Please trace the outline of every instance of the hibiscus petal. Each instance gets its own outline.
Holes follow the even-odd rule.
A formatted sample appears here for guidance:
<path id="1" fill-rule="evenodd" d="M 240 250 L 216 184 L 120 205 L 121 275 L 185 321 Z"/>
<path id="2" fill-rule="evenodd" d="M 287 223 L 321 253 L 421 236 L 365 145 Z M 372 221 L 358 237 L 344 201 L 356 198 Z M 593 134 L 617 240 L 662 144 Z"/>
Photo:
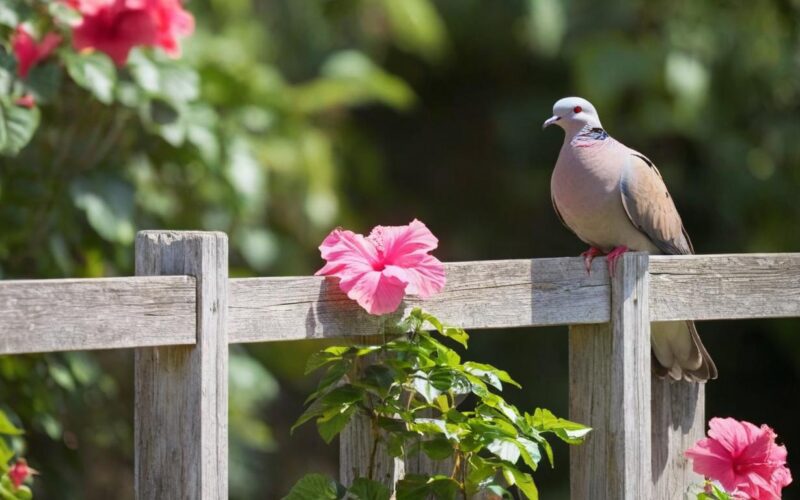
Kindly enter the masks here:
<path id="1" fill-rule="evenodd" d="M 708 436 L 718 442 L 736 457 L 748 444 L 751 440 L 749 435 L 752 431 L 740 422 L 732 418 L 712 418 L 709 422 L 709 427 Z"/>
<path id="2" fill-rule="evenodd" d="M 436 258 L 427 254 L 420 256 L 414 266 L 404 268 L 397 266 L 386 266 L 386 272 L 396 275 L 406 280 L 409 284 L 406 293 L 417 295 L 422 298 L 427 298 L 443 290 L 446 282 L 444 265 Z"/>
<path id="3" fill-rule="evenodd" d="M 735 474 L 733 470 L 733 464 L 730 452 L 716 440 L 708 438 L 702 438 L 694 446 L 685 452 L 685 456 L 693 461 L 693 471 L 699 474 L 713 479 L 719 481 L 727 491 L 733 491 L 737 485 Z"/>
<path id="4" fill-rule="evenodd" d="M 378 271 L 369 270 L 363 273 L 354 273 L 340 280 L 340 287 L 350 299 L 355 301 L 369 313 L 375 315 L 385 314 L 393 312 L 398 308 L 403 299 L 408 282 L 390 274 Z"/>
<path id="5" fill-rule="evenodd" d="M 363 236 L 347 230 L 335 229 L 325 238 L 319 248 L 323 259 L 327 261 L 326 265 L 314 274 L 319 275 L 337 275 L 349 267 L 354 267 L 359 271 L 365 266 L 371 269 L 379 266 L 377 251 L 373 244 Z"/>
<path id="6" fill-rule="evenodd" d="M 411 223 L 405 226 L 377 226 L 373 229 L 368 238 L 380 249 L 387 263 L 404 267 L 409 267 L 403 263 L 404 259 L 425 254 L 438 246 L 438 240 L 424 224 L 415 218 Z"/>

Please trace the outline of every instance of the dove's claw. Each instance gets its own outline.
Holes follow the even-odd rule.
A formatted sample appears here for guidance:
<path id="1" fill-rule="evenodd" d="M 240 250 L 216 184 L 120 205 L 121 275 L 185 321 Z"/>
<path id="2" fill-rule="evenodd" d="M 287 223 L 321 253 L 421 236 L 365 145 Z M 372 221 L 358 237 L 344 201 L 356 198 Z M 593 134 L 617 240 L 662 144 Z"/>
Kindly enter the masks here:
<path id="1" fill-rule="evenodd" d="M 607 256 L 607 262 L 608 266 L 609 274 L 612 278 L 615 274 L 617 261 L 624 253 L 628 251 L 628 247 L 623 245 L 614 248 Z"/>
<path id="2" fill-rule="evenodd" d="M 587 250 L 580 254 L 584 259 L 584 263 L 586 271 L 590 276 L 591 272 L 591 267 L 593 259 L 597 256 L 604 255 L 603 251 L 595 247 L 591 247 Z"/>

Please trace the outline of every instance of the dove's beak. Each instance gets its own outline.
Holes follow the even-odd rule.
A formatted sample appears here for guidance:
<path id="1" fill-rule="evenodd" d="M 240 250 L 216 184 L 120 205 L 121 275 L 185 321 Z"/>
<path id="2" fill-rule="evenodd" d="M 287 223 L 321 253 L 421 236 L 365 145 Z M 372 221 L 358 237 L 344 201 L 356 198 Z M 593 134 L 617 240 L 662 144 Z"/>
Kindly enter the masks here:
<path id="1" fill-rule="evenodd" d="M 542 129 L 544 129 L 561 119 L 561 117 L 556 115 L 555 115 L 543 122 L 543 125 Z"/>

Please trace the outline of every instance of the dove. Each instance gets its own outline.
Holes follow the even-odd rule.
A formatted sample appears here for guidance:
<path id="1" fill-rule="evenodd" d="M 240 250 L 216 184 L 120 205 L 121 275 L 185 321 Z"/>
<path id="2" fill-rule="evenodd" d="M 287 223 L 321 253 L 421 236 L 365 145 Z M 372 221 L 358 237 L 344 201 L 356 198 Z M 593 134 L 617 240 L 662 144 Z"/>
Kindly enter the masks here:
<path id="1" fill-rule="evenodd" d="M 579 97 L 568 97 L 556 101 L 552 116 L 544 122 L 543 129 L 555 124 L 564 130 L 565 136 L 551 179 L 551 198 L 557 216 L 565 226 L 591 248 L 582 253 L 588 273 L 595 256 L 606 255 L 610 275 L 614 274 L 617 260 L 627 251 L 641 251 L 653 254 L 693 254 L 693 248 L 673 200 L 657 168 L 649 158 L 613 139 L 603 128 L 595 107 L 588 101 Z M 693 321 L 652 322 L 651 329 L 651 343 L 653 355 L 653 368 L 657 376 L 700 383 L 717 377 L 716 366 L 703 345 Z"/>

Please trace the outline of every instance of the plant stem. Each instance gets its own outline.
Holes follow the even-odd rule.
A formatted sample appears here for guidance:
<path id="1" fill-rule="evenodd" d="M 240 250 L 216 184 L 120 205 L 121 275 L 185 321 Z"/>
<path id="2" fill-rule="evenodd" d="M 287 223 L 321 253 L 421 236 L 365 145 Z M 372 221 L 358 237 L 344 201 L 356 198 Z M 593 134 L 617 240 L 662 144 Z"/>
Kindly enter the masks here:
<path id="1" fill-rule="evenodd" d="M 376 417 L 373 411 L 370 416 L 370 420 L 373 440 L 372 445 L 369 462 L 368 471 L 368 479 L 373 480 L 375 464 L 376 454 L 377 454 L 378 444 L 380 440 L 380 435 L 377 426 Z"/>

